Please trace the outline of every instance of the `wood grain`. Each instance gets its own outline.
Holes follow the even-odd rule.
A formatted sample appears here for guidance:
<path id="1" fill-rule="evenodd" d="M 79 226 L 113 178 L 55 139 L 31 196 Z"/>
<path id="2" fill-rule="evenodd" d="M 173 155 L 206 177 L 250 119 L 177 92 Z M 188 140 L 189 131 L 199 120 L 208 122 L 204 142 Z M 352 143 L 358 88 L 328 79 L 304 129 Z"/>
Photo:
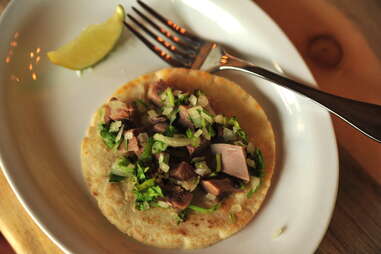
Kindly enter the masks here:
<path id="1" fill-rule="evenodd" d="M 350 254 L 353 253 L 362 253 L 373 254 L 381 253 L 381 187 L 377 182 L 364 172 L 361 166 L 345 148 L 339 146 L 340 164 L 340 184 L 336 206 L 329 229 L 317 252 L 319 254 L 342 253 Z"/>
<path id="2" fill-rule="evenodd" d="M 17 253 L 22 254 L 27 253 L 40 254 L 50 253 L 48 254 L 62 253 L 58 248 L 38 227 L 32 220 L 23 208 L 17 199 L 6 180 L 2 172 L 0 175 L 0 195 L 1 199 L 0 206 L 0 230 L 16 252 Z M 7 252 L 1 252 L 2 254 Z"/>
<path id="3" fill-rule="evenodd" d="M 326 1 L 320 0 L 316 1 L 294 0 L 285 1 L 281 0 L 255 0 L 276 22 L 280 26 L 297 48 L 308 65 L 321 89 L 330 93 L 354 99 L 366 101 L 372 103 L 381 104 L 381 62 L 369 45 L 360 29 L 351 20 L 351 16 L 345 14 Z M 381 184 L 381 145 L 363 135 L 336 117 L 333 118 L 337 138 L 345 149 L 349 152 L 365 171 Z M 321 35 L 329 35 L 336 39 L 343 49 L 343 58 L 340 64 L 332 68 L 323 68 L 309 57 L 308 46 L 311 40 Z M 352 0 L 346 2 L 348 6 L 353 2 L 355 6 L 359 5 L 359 1 Z M 364 3 L 378 1 L 376 0 L 364 0 Z M 329 0 L 330 3 L 336 0 Z M 363 19 L 368 18 L 363 15 Z"/>
<path id="4" fill-rule="evenodd" d="M 322 90 L 348 97 L 375 103 L 381 104 L 381 65 L 378 57 L 381 57 L 381 37 L 379 32 L 381 3 L 377 0 L 317 0 L 313 1 L 297 0 L 255 0 L 282 28 L 297 48 L 305 60 L 319 84 Z M 330 226 L 317 252 L 321 254 L 342 253 L 359 253 L 374 254 L 381 253 L 381 155 L 381 145 L 366 138 L 338 119 L 334 119 L 334 125 L 339 145 L 340 167 L 340 183 L 337 203 Z M 31 253 L 62 253 L 42 232 L 26 213 L 10 188 L 1 172 L 0 175 L 0 230 L 18 254 Z M 323 35 L 329 35 L 338 43 L 342 50 L 342 58 L 340 62 L 329 67 L 319 64 L 319 58 L 311 57 L 309 47 L 311 40 Z M 14 252 L 5 241 L 0 238 L 0 253 L 9 254 Z M 10 0 L 0 0 L 0 13 L 4 8 Z"/>

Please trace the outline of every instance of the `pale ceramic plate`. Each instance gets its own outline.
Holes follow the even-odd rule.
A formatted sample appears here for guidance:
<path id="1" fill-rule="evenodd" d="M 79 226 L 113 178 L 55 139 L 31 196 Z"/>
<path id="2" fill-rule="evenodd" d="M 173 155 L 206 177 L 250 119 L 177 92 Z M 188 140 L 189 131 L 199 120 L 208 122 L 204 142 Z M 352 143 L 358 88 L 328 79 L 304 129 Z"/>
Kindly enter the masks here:
<path id="1" fill-rule="evenodd" d="M 101 215 L 94 201 L 89 195 L 82 179 L 79 154 L 80 144 L 92 114 L 117 87 L 140 75 L 167 66 L 126 31 L 118 46 L 108 58 L 92 70 L 88 70 L 80 77 L 74 72 L 51 64 L 46 57 L 46 52 L 56 48 L 74 37 L 87 25 L 102 22 L 111 15 L 118 3 L 124 4 L 129 12 L 132 1 L 68 0 L 63 1 L 25 0 L 12 2 L 2 17 L 0 25 L 0 136 L 1 167 L 21 203 L 39 226 L 61 249 L 69 253 L 180 253 L 176 251 L 161 250 L 141 245 L 122 234 Z M 328 226 L 336 197 L 338 178 L 338 162 L 335 138 L 328 113 L 307 99 L 261 80 L 237 73 L 223 73 L 238 82 L 261 103 L 273 123 L 277 139 L 277 171 L 271 191 L 263 207 L 253 222 L 236 235 L 209 248 L 194 251 L 190 253 L 314 253 Z M 311 84 L 315 83 L 311 74 L 293 46 L 287 38 L 268 16 L 249 0 L 224 1 L 212 0 L 153 1 L 147 1 L 155 8 L 202 36 L 222 42 L 238 51 L 248 59 L 285 73 Z M 285 230 L 279 237 L 273 237 L 281 227 Z"/>

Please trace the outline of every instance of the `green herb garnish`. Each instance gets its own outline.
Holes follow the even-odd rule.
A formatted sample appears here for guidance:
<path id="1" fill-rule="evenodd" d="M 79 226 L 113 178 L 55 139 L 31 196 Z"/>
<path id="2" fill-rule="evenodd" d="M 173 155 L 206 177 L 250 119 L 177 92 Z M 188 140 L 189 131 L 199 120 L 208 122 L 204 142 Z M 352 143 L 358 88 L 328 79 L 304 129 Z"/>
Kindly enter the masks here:
<path id="1" fill-rule="evenodd" d="M 155 185 L 155 182 L 153 178 L 146 180 L 142 183 L 136 186 L 136 189 L 139 191 L 146 189 Z"/>
<path id="2" fill-rule="evenodd" d="M 175 99 L 171 88 L 169 86 L 165 91 L 166 99 L 165 101 L 168 106 L 173 107 L 175 106 Z"/>
<path id="3" fill-rule="evenodd" d="M 173 125 L 169 125 L 164 133 L 164 135 L 171 137 L 173 137 L 173 136 L 176 132 L 176 130 L 174 126 Z"/>
<path id="4" fill-rule="evenodd" d="M 254 154 L 254 160 L 256 165 L 256 169 L 259 170 L 265 169 L 264 168 L 265 166 L 263 157 L 262 153 L 260 149 L 256 148 Z"/>
<path id="5" fill-rule="evenodd" d="M 253 184 L 252 190 L 251 188 L 247 194 L 247 198 L 251 198 L 258 189 L 261 183 L 261 179 L 256 177 L 252 178 L 252 186 Z"/>
<path id="6" fill-rule="evenodd" d="M 152 146 L 152 153 L 155 154 L 162 152 L 163 152 L 167 149 L 168 145 L 165 143 L 161 141 L 154 141 L 153 145 Z"/>
<path id="7" fill-rule="evenodd" d="M 145 171 L 146 173 L 149 169 L 149 167 L 143 167 L 139 161 L 137 164 L 136 175 L 138 180 L 141 181 L 145 180 L 146 178 Z"/>
<path id="8" fill-rule="evenodd" d="M 155 202 L 158 197 L 163 197 L 163 194 L 161 189 L 158 185 L 154 185 L 142 190 L 135 189 L 134 192 L 136 196 L 135 204 L 137 209 L 140 210 L 145 210 L 150 208 L 152 206 L 149 204 Z"/>
<path id="9" fill-rule="evenodd" d="M 111 173 L 109 176 L 109 182 L 119 182 L 125 179 L 125 177 L 123 176 L 116 175 Z"/>
<path id="10" fill-rule="evenodd" d="M 139 158 L 140 160 L 144 161 L 148 161 L 152 159 L 152 149 L 154 142 L 152 137 L 149 137 L 147 142 L 144 146 L 144 149 L 142 153 Z"/>
<path id="11" fill-rule="evenodd" d="M 100 136 L 101 136 L 103 140 L 107 147 L 112 148 L 116 145 L 116 143 L 115 139 L 117 135 L 117 133 L 113 132 L 109 132 L 109 129 L 107 125 L 105 124 L 100 124 L 99 127 Z"/>
<path id="12" fill-rule="evenodd" d="M 219 210 L 220 204 L 217 204 L 209 208 L 205 208 L 194 205 L 190 205 L 189 204 L 188 209 L 190 209 L 197 212 L 202 213 L 210 213 L 216 211 L 218 208 Z"/>
<path id="13" fill-rule="evenodd" d="M 177 214 L 177 224 L 179 224 L 183 222 L 187 219 L 189 210 L 187 209 L 185 209 L 183 210 L 178 213 Z"/>
<path id="14" fill-rule="evenodd" d="M 128 158 L 124 157 L 121 157 L 114 162 L 111 168 L 111 172 L 112 174 L 126 177 L 127 176 L 131 176 L 135 175 L 135 165 L 130 162 Z"/>

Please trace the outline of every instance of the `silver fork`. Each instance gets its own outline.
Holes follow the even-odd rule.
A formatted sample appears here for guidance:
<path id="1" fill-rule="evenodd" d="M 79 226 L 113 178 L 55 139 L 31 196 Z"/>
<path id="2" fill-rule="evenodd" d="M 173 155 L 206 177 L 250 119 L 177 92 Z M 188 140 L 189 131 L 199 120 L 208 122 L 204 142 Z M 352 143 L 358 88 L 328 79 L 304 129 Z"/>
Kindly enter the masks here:
<path id="1" fill-rule="evenodd" d="M 173 67 L 178 67 L 207 70 L 213 72 L 225 70 L 236 70 L 254 75 L 289 89 L 305 96 L 322 106 L 367 136 L 381 143 L 381 106 L 336 96 L 307 86 L 261 67 L 232 55 L 227 52 L 225 48 L 215 42 L 202 39 L 188 32 L 187 30 L 161 15 L 142 1 L 137 0 L 138 4 L 157 21 L 165 26 L 166 29 L 156 23 L 145 14 L 134 7 L 131 8 L 152 28 L 158 31 L 162 36 L 158 36 L 139 21 L 129 14 L 126 15 L 147 35 L 163 46 L 167 51 L 154 44 L 135 28 L 126 22 L 124 22 L 125 26 L 140 40 L 150 49 L 163 60 Z"/>

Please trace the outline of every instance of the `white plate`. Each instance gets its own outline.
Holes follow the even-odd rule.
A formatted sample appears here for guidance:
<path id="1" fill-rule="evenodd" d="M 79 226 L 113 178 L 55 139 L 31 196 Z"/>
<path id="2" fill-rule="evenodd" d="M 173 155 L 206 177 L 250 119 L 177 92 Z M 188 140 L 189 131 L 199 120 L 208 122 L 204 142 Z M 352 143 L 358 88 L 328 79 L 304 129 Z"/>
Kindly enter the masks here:
<path id="1" fill-rule="evenodd" d="M 130 11 L 130 1 L 71 0 L 67 1 L 25 0 L 12 2 L 2 17 L 0 25 L 0 36 L 2 43 L 0 50 L 0 148 L 3 170 L 18 198 L 37 224 L 59 247 L 69 253 L 147 253 L 180 252 L 155 249 L 141 245 L 120 233 L 102 217 L 84 184 L 81 174 L 79 152 L 80 143 L 93 112 L 118 86 L 144 73 L 160 69 L 166 65 L 126 31 L 116 50 L 102 63 L 78 77 L 76 73 L 49 63 L 45 54 L 71 39 L 89 24 L 100 23 L 112 14 L 116 5 L 121 2 Z M 191 252 L 196 253 L 313 253 L 326 231 L 335 202 L 338 179 L 338 163 L 335 139 L 329 115 L 310 101 L 284 89 L 271 85 L 267 82 L 241 74 L 224 73 L 244 87 L 263 105 L 273 124 L 277 138 L 278 158 L 273 186 L 267 201 L 254 221 L 236 235 L 209 248 Z M 201 35 L 224 43 L 234 48 L 251 60 L 272 66 L 310 84 L 314 82 L 311 74 L 291 43 L 270 18 L 250 0 L 221 1 L 204 0 L 162 1 L 148 1 L 162 13 Z M 272 236 L 283 226 L 286 230 L 277 239 Z M 71 196 L 65 195 L 66 190 L 74 190 L 78 193 Z M 10 63 L 5 59 L 10 56 Z"/>

